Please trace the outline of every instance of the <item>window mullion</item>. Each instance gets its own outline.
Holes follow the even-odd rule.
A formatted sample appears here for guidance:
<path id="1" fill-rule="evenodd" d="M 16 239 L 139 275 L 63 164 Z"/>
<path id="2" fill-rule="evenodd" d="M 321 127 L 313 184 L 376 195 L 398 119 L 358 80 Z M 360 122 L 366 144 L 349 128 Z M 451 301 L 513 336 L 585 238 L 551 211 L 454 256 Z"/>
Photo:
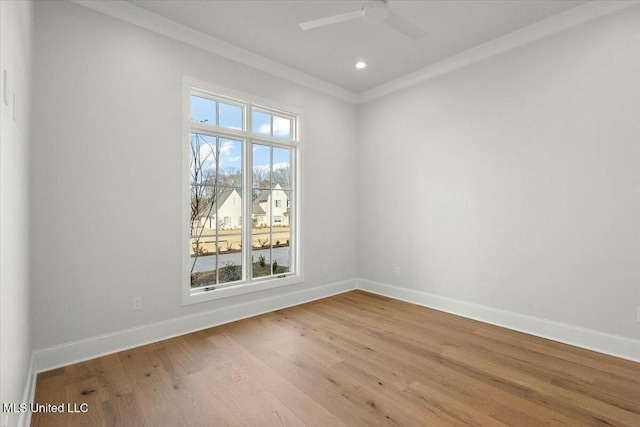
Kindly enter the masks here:
<path id="1" fill-rule="evenodd" d="M 297 177 L 296 175 L 297 161 L 297 150 L 291 149 L 289 158 L 290 164 L 289 191 L 288 193 L 290 202 L 289 207 L 289 238 L 290 242 L 289 247 L 289 257 L 290 267 L 289 272 L 298 265 L 297 262 L 297 245 L 292 242 L 297 242 L 297 220 L 296 222 L 297 214 L 296 207 L 297 199 L 296 195 L 297 191 L 296 181 Z M 296 275 L 299 271 L 295 271 Z"/>
<path id="2" fill-rule="evenodd" d="M 269 210 L 269 222 L 270 226 L 269 231 L 269 238 L 270 266 L 270 270 L 272 275 L 274 274 L 273 267 L 273 261 L 274 263 L 273 254 L 273 240 L 274 218 L 273 212 L 275 203 L 274 201 L 273 180 L 274 176 L 273 157 L 273 146 L 270 146 L 270 167 L 269 198 L 270 209 Z M 271 122 L 273 126 L 273 116 Z"/>
<path id="3" fill-rule="evenodd" d="M 215 167 L 216 169 L 214 181 L 213 198 L 214 196 L 215 228 L 215 251 L 216 255 L 215 258 L 216 280 L 216 286 L 220 284 L 219 247 L 220 238 L 219 237 L 219 223 L 218 198 L 219 166 L 220 142 L 220 138 L 216 136 L 216 142 L 215 151 L 216 155 L 215 160 Z"/>
<path id="4" fill-rule="evenodd" d="M 243 228 L 243 239 L 244 261 L 246 267 L 242 271 L 247 276 L 243 279 L 248 282 L 252 282 L 253 272 L 252 245 L 253 221 L 253 204 L 252 181 L 252 168 L 253 160 L 252 151 L 253 141 L 247 138 L 243 147 L 243 187 L 244 195 L 243 199 L 245 204 L 244 209 Z"/>
<path id="5" fill-rule="evenodd" d="M 253 276 L 252 233 L 253 235 L 253 194 L 252 190 L 253 182 L 253 172 L 252 168 L 253 162 L 253 140 L 247 137 L 245 141 L 243 157 L 244 163 L 243 178 L 245 197 L 245 211 L 243 227 L 245 231 L 243 245 L 245 253 L 244 259 L 246 267 L 244 269 L 245 278 L 246 282 L 252 282 Z M 252 105 L 248 103 L 245 107 L 244 130 L 247 135 L 252 128 L 252 119 L 251 115 Z"/>
<path id="6" fill-rule="evenodd" d="M 249 134 L 245 131 L 229 128 L 221 127 L 204 123 L 191 122 L 190 128 L 192 133 L 195 133 L 211 135 L 218 135 L 223 137 L 227 137 L 232 139 L 245 138 Z"/>

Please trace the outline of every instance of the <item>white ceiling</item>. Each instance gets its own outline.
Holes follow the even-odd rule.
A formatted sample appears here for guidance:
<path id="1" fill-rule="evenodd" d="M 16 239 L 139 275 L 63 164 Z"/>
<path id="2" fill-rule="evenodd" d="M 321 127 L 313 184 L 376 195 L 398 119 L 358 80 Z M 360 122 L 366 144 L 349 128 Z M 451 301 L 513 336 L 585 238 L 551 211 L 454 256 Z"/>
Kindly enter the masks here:
<path id="1" fill-rule="evenodd" d="M 357 94 L 426 67 L 494 39 L 577 6 L 586 1 L 550 0 L 502 0 L 498 1 L 472 0 L 460 1 L 388 0 L 388 8 L 425 31 L 427 35 L 417 42 L 383 24 L 369 24 L 360 19 L 306 31 L 301 29 L 298 23 L 338 14 L 360 10 L 367 1 L 267 0 L 258 1 L 240 0 L 231 1 L 147 0 L 128 0 L 131 4 L 276 62 Z M 357 70 L 354 65 L 357 60 L 364 60 L 369 65 L 363 70 Z"/>

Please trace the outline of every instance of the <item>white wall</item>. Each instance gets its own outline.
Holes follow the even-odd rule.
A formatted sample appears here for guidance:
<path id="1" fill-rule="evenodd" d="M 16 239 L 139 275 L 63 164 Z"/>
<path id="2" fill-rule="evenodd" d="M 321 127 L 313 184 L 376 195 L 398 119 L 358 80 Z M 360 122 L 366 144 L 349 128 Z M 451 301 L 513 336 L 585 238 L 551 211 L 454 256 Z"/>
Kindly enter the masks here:
<path id="1" fill-rule="evenodd" d="M 3 88 L 0 97 L 0 282 L 0 403 L 21 403 L 24 398 L 25 386 L 28 382 L 28 375 L 31 352 L 29 334 L 29 313 L 28 226 L 29 209 L 28 204 L 28 186 L 30 169 L 28 165 L 30 97 L 29 89 L 31 66 L 33 6 L 31 2 L 12 2 L 0 1 L 0 73 L 7 72 L 6 94 Z M 13 414 L 10 426 L 18 420 Z M 5 422 L 4 412 L 0 421 Z M 14 94 L 15 98 L 15 121 L 14 116 Z M 8 106 L 4 101 L 6 96 Z"/>
<path id="2" fill-rule="evenodd" d="M 305 213 L 306 281 L 295 290 L 356 278 L 356 201 L 351 197 L 356 191 L 356 107 L 248 67 L 149 32 L 81 6 L 65 2 L 37 2 L 36 7 L 34 74 L 34 125 L 32 164 L 32 269 L 33 289 L 32 302 L 34 347 L 38 349 L 238 304 L 267 296 L 277 296 L 293 290 L 288 288 L 182 307 L 181 298 L 182 225 L 181 221 L 182 83 L 186 75 L 302 109 L 305 113 Z M 346 220 L 328 221 L 335 206 L 339 206 Z M 141 295 L 143 311 L 131 311 L 131 299 Z M 323 274 L 322 265 L 329 265 L 329 274 Z"/>
<path id="3" fill-rule="evenodd" d="M 633 339 L 640 339 L 640 324 L 636 320 L 636 308 L 640 306 L 640 83 L 640 9 L 636 6 L 566 31 L 416 86 L 363 105 L 359 113 L 359 274 L 363 279 Z M 395 275 L 394 266 L 400 267 L 400 276 Z"/>
<path id="4" fill-rule="evenodd" d="M 358 107 L 150 32 L 75 4 L 64 2 L 38 2 L 35 7 L 34 91 L 31 166 L 31 300 L 33 348 L 41 349 L 192 315 L 234 308 L 257 298 L 283 297 L 292 287 L 183 307 L 180 294 L 182 77 L 187 75 L 305 110 L 305 212 L 306 282 L 294 289 L 309 289 L 358 277 L 439 296 L 631 338 L 640 338 L 635 308 L 640 305 L 639 149 L 640 125 L 640 39 L 637 7 L 600 19 Z M 143 297 L 143 311 L 131 311 L 131 298 Z"/>

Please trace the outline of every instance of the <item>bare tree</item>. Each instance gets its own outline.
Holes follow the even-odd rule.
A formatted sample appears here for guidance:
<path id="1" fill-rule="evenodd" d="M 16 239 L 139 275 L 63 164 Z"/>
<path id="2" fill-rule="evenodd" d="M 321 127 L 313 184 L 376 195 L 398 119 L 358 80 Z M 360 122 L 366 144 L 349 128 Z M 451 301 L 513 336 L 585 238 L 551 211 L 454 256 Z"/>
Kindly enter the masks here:
<path id="1" fill-rule="evenodd" d="M 219 174 L 218 180 L 220 186 L 234 188 L 242 188 L 242 175 L 240 170 L 236 168 L 231 167 L 227 167 L 224 171 Z"/>
<path id="2" fill-rule="evenodd" d="M 270 173 L 269 168 L 257 166 L 253 168 L 253 184 L 252 184 L 254 188 L 268 188 L 270 185 Z"/>
<path id="3" fill-rule="evenodd" d="M 205 136 L 198 134 L 192 134 L 190 142 L 191 148 L 190 174 L 191 186 L 190 232 L 193 239 L 194 251 L 194 257 L 191 267 L 192 274 L 197 260 L 202 251 L 201 246 L 201 240 L 204 229 L 202 222 L 202 218 L 209 217 L 214 208 L 217 195 L 216 168 L 219 151 L 215 138 L 212 141 Z"/>
<path id="4" fill-rule="evenodd" d="M 274 169 L 273 174 L 273 184 L 279 184 L 284 189 L 290 189 L 291 175 L 290 165 L 286 164 L 288 165 Z"/>

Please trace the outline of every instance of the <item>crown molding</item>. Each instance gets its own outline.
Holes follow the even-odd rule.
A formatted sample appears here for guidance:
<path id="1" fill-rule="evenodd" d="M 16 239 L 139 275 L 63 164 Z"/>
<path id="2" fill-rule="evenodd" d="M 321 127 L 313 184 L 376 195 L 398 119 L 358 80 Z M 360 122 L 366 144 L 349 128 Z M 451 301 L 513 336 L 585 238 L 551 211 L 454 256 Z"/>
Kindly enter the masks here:
<path id="1" fill-rule="evenodd" d="M 123 0 L 102 1 L 98 0 L 71 0 L 72 3 L 78 4 L 153 32 L 173 39 L 248 66 L 288 80 L 292 82 L 348 102 L 356 104 L 358 94 L 256 54 L 163 17 L 140 8 Z"/>
<path id="2" fill-rule="evenodd" d="M 382 84 L 376 87 L 358 94 L 356 104 L 362 104 L 411 86 L 416 85 L 491 57 L 584 23 L 629 7 L 640 4 L 639 0 L 631 1 L 591 1 L 552 16 L 495 39 L 438 62 L 419 70 Z"/>
<path id="3" fill-rule="evenodd" d="M 400 77 L 358 94 L 305 73 L 236 46 L 140 8 L 122 0 L 105 1 L 95 0 L 70 0 L 75 3 L 156 33 L 168 37 L 295 83 L 353 104 L 363 104 L 408 87 L 416 85 L 491 57 L 609 14 L 640 4 L 640 0 L 598 0 L 585 3 L 450 57 L 414 72 Z"/>

